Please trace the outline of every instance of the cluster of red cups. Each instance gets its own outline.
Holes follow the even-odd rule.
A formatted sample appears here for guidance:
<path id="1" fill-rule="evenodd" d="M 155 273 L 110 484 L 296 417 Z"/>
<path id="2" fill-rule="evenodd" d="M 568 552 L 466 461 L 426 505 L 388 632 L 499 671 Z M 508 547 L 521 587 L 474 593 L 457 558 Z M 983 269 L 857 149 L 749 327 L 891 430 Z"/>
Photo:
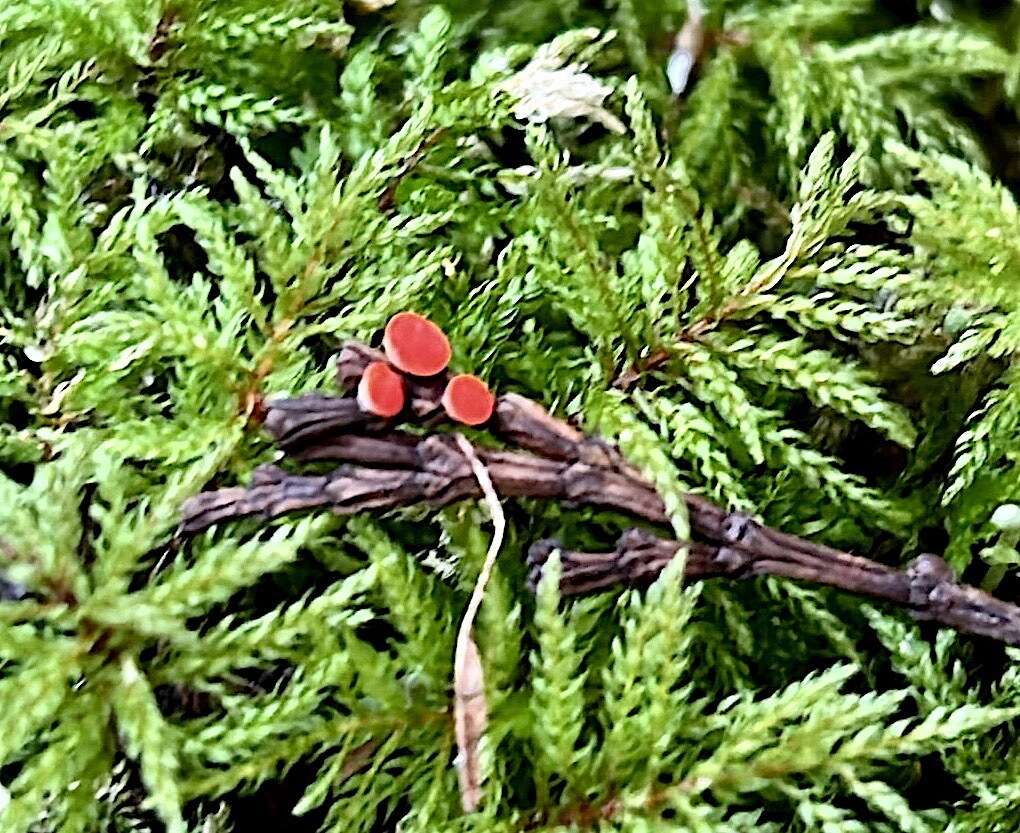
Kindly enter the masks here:
<path id="1" fill-rule="evenodd" d="M 386 418 L 394 417 L 403 410 L 406 400 L 405 375 L 416 377 L 433 377 L 447 369 L 452 353 L 449 341 L 442 329 L 428 319 L 416 313 L 404 311 L 390 318 L 384 331 L 383 346 L 387 361 L 376 361 L 369 364 L 362 375 L 357 392 L 357 401 L 362 410 Z M 442 404 L 448 416 L 454 421 L 473 426 L 485 423 L 492 415 L 495 399 L 485 382 L 471 374 L 459 374 L 449 377 L 442 399 Z"/>

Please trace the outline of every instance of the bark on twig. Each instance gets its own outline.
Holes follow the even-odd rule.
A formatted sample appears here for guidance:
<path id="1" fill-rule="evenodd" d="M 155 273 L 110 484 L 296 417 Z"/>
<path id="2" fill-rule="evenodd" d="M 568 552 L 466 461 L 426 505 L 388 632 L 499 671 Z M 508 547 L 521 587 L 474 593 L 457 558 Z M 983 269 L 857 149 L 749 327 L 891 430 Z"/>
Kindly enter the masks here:
<path id="1" fill-rule="evenodd" d="M 343 514 L 424 504 L 437 507 L 483 494 L 469 460 L 450 434 L 437 433 L 421 437 L 392 430 L 389 424 L 361 411 L 352 397 L 312 396 L 269 403 L 266 427 L 293 459 L 300 461 L 335 461 L 342 464 L 325 475 L 294 475 L 274 466 L 258 468 L 249 487 L 224 489 L 197 495 L 184 506 L 184 531 L 196 532 L 220 521 L 247 516 L 270 518 L 317 507 Z M 906 608 L 915 617 L 1016 645 L 1020 644 L 1020 608 L 957 581 L 945 561 L 934 555 L 921 555 L 904 571 L 765 527 L 744 513 L 730 513 L 697 495 L 685 496 L 694 541 L 688 542 L 687 576 L 692 578 L 774 576 L 829 586 Z M 661 526 L 669 523 L 664 505 L 653 486 L 609 444 L 588 436 L 522 396 L 501 395 L 489 427 L 493 434 L 525 451 L 472 446 L 500 496 L 541 498 L 613 509 Z M 563 552 L 562 592 L 569 595 L 597 592 L 618 585 L 639 585 L 651 581 L 670 560 L 680 544 L 644 531 L 630 530 L 609 553 Z M 409 412 L 422 424 L 442 420 L 440 400 L 446 376 L 409 381 Z M 355 387 L 365 366 L 381 354 L 364 345 L 351 343 L 340 354 L 338 377 L 342 388 Z M 530 581 L 536 583 L 554 542 L 540 542 L 532 547 Z"/>
<path id="2" fill-rule="evenodd" d="M 196 532 L 220 521 L 251 516 L 273 518 L 297 511 L 324 507 L 342 515 L 373 509 L 386 509 L 423 503 L 438 507 L 471 497 L 482 497 L 481 489 L 467 461 L 450 435 L 436 434 L 409 445 L 408 436 L 351 437 L 301 449 L 298 460 L 329 460 L 372 459 L 379 467 L 345 464 L 325 475 L 293 475 L 274 465 L 257 468 L 250 485 L 202 493 L 189 500 L 184 507 L 184 532 Z M 652 487 L 614 470 L 586 463 L 548 459 L 531 454 L 475 447 L 475 452 L 486 467 L 498 493 L 506 497 L 528 497 L 560 500 L 621 510 L 660 524 L 666 521 L 665 507 Z M 690 497 L 696 519 L 706 518 L 703 527 L 707 532 L 713 516 L 725 514 L 714 506 L 708 514 L 697 510 L 704 500 Z"/>
<path id="3" fill-rule="evenodd" d="M 764 545 L 753 536 L 722 546 L 688 541 L 685 579 L 729 578 L 737 579 L 768 575 L 830 586 L 906 608 L 915 619 L 933 621 L 964 632 L 986 636 L 1013 645 L 1020 644 L 1020 608 L 958 581 L 944 559 L 927 553 L 913 560 L 905 571 L 801 541 L 797 548 L 786 548 L 773 541 Z M 586 595 L 617 586 L 641 587 L 651 583 L 672 559 L 681 543 L 661 538 L 645 530 L 632 529 L 623 534 L 612 552 L 577 552 L 563 549 L 555 540 L 535 542 L 529 552 L 529 585 L 535 589 L 551 552 L 559 550 L 562 568 L 560 591 L 565 595 Z M 756 528 L 768 539 L 778 534 L 760 525 Z M 833 559 L 832 551 L 842 557 Z"/>

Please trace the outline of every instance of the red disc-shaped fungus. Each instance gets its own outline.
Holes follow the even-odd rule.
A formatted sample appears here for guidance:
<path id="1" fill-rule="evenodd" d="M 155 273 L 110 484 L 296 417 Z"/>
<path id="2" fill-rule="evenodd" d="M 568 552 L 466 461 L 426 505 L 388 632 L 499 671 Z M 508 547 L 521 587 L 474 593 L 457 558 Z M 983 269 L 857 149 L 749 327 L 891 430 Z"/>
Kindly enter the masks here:
<path id="1" fill-rule="evenodd" d="M 465 374 L 453 376 L 449 381 L 442 399 L 442 403 L 448 415 L 455 421 L 472 426 L 483 424 L 490 419 L 494 409 L 495 397 L 484 382 L 476 376 Z"/>
<path id="2" fill-rule="evenodd" d="M 416 376 L 431 376 L 439 373 L 447 367 L 451 357 L 451 349 L 449 341 L 441 329 L 430 320 L 416 313 L 410 312 L 402 312 L 392 317 L 385 328 L 383 346 L 387 357 L 394 366 L 406 373 Z"/>
<path id="3" fill-rule="evenodd" d="M 393 417 L 403 409 L 405 401 L 404 378 L 385 362 L 375 361 L 367 364 L 359 383 L 357 393 L 357 403 L 362 410 L 382 417 Z"/>

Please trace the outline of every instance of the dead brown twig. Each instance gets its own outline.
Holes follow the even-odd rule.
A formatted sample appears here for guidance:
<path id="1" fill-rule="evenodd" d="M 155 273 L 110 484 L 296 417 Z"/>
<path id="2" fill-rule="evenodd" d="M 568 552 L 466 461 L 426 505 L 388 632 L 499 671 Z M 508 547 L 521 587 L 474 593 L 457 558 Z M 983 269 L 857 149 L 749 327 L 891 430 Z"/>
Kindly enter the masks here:
<path id="1" fill-rule="evenodd" d="M 224 520 L 248 516 L 270 518 L 319 507 L 343 514 L 422 504 L 440 506 L 483 495 L 470 461 L 450 434 L 435 433 L 421 437 L 396 431 L 374 416 L 361 412 L 353 398 L 315 395 L 269 403 L 265 426 L 291 458 L 298 461 L 334 460 L 342 464 L 325 475 L 293 475 L 275 466 L 257 469 L 250 486 L 200 493 L 184 507 L 184 529 L 192 533 Z M 746 514 L 728 512 L 700 496 L 686 495 L 692 533 L 686 565 L 686 578 L 774 576 L 820 584 L 907 608 L 913 617 L 1020 646 L 1020 608 L 957 581 L 945 561 L 931 554 L 916 558 L 905 571 L 765 527 Z M 525 451 L 471 447 L 501 497 L 528 497 L 558 500 L 618 510 L 654 524 L 667 524 L 666 508 L 652 485 L 611 446 L 584 434 L 524 397 L 508 393 L 498 399 L 491 432 Z M 682 544 L 636 528 L 625 533 L 611 553 L 564 552 L 555 541 L 535 543 L 529 555 L 531 584 L 535 584 L 551 551 L 561 549 L 563 594 L 572 595 L 602 591 L 618 585 L 637 586 L 652 581 Z M 408 408 L 421 424 L 430 425 L 439 418 L 442 379 L 411 383 Z M 362 344 L 349 344 L 340 355 L 338 378 L 342 388 L 355 385 L 362 369 L 379 354 Z"/>

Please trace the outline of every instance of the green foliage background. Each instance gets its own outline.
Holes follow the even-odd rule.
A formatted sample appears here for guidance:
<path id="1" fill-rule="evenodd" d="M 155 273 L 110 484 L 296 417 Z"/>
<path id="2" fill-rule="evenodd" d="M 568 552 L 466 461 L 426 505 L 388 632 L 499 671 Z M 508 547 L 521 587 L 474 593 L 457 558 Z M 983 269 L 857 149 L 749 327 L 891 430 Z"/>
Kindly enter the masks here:
<path id="1" fill-rule="evenodd" d="M 683 96 L 670 94 L 664 65 L 688 11 L 683 0 L 451 0 L 447 3 L 316 0 L 7 0 L 0 14 L 0 576 L 0 831 L 21 831 L 433 830 L 894 831 L 1012 832 L 1020 828 L 1020 654 L 949 633 L 922 631 L 899 614 L 830 592 L 771 580 L 680 589 L 676 565 L 650 591 L 561 603 L 548 579 L 534 598 L 524 591 L 522 554 L 533 540 L 553 533 L 578 546 L 603 547 L 627 522 L 613 515 L 547 505 L 507 506 L 511 529 L 477 627 L 490 703 L 482 812 L 464 817 L 457 790 L 449 696 L 454 633 L 488 541 L 487 515 L 475 505 L 346 520 L 323 516 L 232 524 L 186 542 L 174 537 L 181 501 L 206 486 L 239 482 L 274 453 L 252 417 L 262 398 L 332 387 L 331 355 L 346 337 L 369 338 L 396 309 L 424 310 L 452 333 L 456 367 L 533 397 L 618 443 L 678 508 L 681 490 L 694 490 L 786 529 L 900 565 L 923 549 L 944 551 L 966 578 L 1015 598 L 1016 534 L 994 510 L 1020 495 L 1020 242 L 1014 187 L 1020 184 L 1020 13 L 1012 3 L 716 2 L 707 9 L 705 56 Z M 625 391 L 613 381 L 651 356 L 665 359 Z"/>

